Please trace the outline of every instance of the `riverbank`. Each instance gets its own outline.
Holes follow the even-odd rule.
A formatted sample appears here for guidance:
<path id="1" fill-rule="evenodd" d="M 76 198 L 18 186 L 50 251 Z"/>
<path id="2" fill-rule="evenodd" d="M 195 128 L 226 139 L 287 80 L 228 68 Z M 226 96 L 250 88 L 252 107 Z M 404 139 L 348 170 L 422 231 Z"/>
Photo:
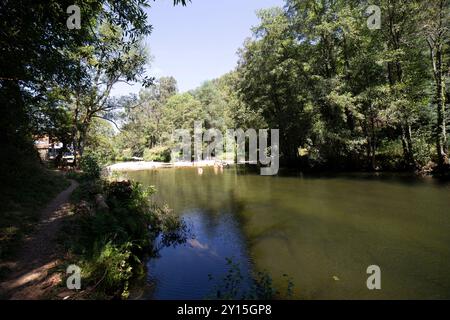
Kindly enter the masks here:
<path id="1" fill-rule="evenodd" d="M 150 256 L 154 255 L 153 243 L 155 238 L 161 235 L 165 235 L 169 238 L 174 238 L 184 230 L 182 221 L 172 214 L 170 210 L 154 205 L 150 199 L 155 190 L 150 186 L 143 188 L 140 184 L 129 181 L 116 181 L 112 179 L 89 179 L 80 176 L 80 185 L 71 198 L 72 208 L 72 214 L 66 219 L 58 237 L 60 246 L 65 254 L 62 264 L 65 268 L 71 265 L 75 265 L 80 268 L 81 282 L 81 289 L 76 291 L 67 291 L 65 279 L 55 291 L 57 298 L 66 297 L 70 299 L 128 299 L 132 287 L 135 283 L 139 283 L 146 274 L 144 261 Z"/>
<path id="2" fill-rule="evenodd" d="M 170 210 L 156 206 L 150 200 L 150 195 L 156 191 L 151 187 L 143 188 L 137 183 L 99 178 L 100 168 L 98 164 L 87 161 L 84 170 L 65 174 L 36 166 L 29 176 L 28 181 L 15 185 L 1 194 L 4 204 L 0 221 L 0 278 L 0 299 L 99 299 L 128 298 L 130 285 L 145 275 L 145 260 L 147 255 L 153 255 L 153 241 L 159 234 L 170 234 L 172 238 L 182 227 L 182 221 L 171 214 Z M 66 287 L 67 274 L 66 270 L 69 265 L 76 265 L 81 269 L 81 290 L 71 290 Z M 72 186 L 57 194 L 70 184 Z"/>
<path id="3" fill-rule="evenodd" d="M 204 160 L 200 161 L 194 162 L 175 162 L 171 163 L 163 162 L 148 162 L 144 161 L 130 162 L 123 162 L 114 164 L 106 167 L 106 170 L 110 172 L 131 171 L 137 171 L 157 169 L 166 168 L 183 168 L 196 167 L 200 168 L 205 167 L 212 167 L 217 166 L 222 167 L 231 165 L 234 162 L 230 161 Z"/>

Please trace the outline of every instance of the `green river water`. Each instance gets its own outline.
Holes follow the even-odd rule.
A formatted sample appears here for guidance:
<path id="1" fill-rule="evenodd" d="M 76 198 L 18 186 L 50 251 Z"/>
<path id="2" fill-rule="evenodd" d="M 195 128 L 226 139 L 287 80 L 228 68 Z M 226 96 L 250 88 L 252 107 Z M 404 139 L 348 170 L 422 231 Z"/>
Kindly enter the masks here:
<path id="1" fill-rule="evenodd" d="M 275 285 L 281 288 L 286 284 L 285 273 L 291 278 L 294 284 L 295 298 L 306 299 L 385 299 L 450 298 L 450 185 L 428 178 L 416 178 L 393 175 L 344 174 L 332 176 L 305 176 L 297 174 L 284 174 L 273 177 L 265 177 L 233 168 L 222 170 L 211 168 L 204 169 L 202 174 L 195 168 L 182 169 L 166 169 L 126 173 L 129 178 L 157 188 L 156 202 L 165 203 L 186 220 L 194 235 L 186 244 L 161 250 L 160 258 L 150 260 L 148 281 L 154 284 L 153 299 L 202 299 L 213 290 L 213 282 L 207 278 L 210 273 L 220 277 L 226 270 L 225 258 L 232 257 L 241 265 L 244 274 L 265 270 L 272 276 Z M 366 285 L 367 269 L 372 264 L 381 268 L 381 290 L 369 290 Z"/>

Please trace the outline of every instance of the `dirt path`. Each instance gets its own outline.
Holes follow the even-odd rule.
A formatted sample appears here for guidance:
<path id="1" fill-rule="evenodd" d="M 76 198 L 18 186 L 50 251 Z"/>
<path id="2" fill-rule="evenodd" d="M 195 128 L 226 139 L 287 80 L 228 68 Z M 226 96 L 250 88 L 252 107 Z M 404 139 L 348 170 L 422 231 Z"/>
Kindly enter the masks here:
<path id="1" fill-rule="evenodd" d="M 24 241 L 24 245 L 12 267 L 15 271 L 4 282 L 0 283 L 0 297 L 14 299 L 35 299 L 44 298 L 51 288 L 60 282 L 61 278 L 58 273 L 50 274 L 51 269 L 55 268 L 59 263 L 60 254 L 56 251 L 56 238 L 58 231 L 61 227 L 63 218 L 69 213 L 70 206 L 69 201 L 70 196 L 79 184 L 75 181 L 71 180 L 71 186 L 62 192 L 48 204 L 41 214 L 41 219 L 34 233 Z"/>

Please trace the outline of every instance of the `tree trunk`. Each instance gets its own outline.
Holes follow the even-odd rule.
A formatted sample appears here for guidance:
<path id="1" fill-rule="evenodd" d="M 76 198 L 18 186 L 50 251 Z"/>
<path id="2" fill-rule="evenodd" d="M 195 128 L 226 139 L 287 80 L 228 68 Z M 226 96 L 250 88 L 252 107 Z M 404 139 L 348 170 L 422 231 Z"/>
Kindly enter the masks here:
<path id="1" fill-rule="evenodd" d="M 86 135 L 87 135 L 87 131 L 84 127 L 80 132 L 80 135 L 78 141 L 78 150 L 80 158 L 82 158 L 84 151 Z"/>
<path id="2" fill-rule="evenodd" d="M 403 150 L 403 156 L 405 164 L 408 169 L 411 169 L 415 167 L 415 162 L 414 158 L 412 142 L 411 127 L 408 123 L 408 125 L 401 124 L 401 138 Z"/>
<path id="3" fill-rule="evenodd" d="M 371 146 L 372 151 L 371 162 L 371 167 L 374 172 L 377 168 L 376 167 L 376 153 L 377 145 L 375 129 L 375 125 L 376 125 L 373 117 L 372 116 L 371 123 L 371 140 L 372 148 Z"/>
<path id="4" fill-rule="evenodd" d="M 436 71 L 435 75 L 436 79 L 436 96 L 437 118 L 436 147 L 437 148 L 438 164 L 440 170 L 443 170 L 448 163 L 448 150 L 446 129 L 445 98 L 445 84 L 443 76 L 442 65 L 442 49 L 441 47 L 437 49 L 436 58 Z"/>
<path id="5" fill-rule="evenodd" d="M 376 136 L 375 131 L 374 122 L 373 118 L 365 120 L 364 131 L 366 138 L 367 143 L 366 145 L 367 169 L 370 171 L 375 171 L 376 169 Z"/>
<path id="6" fill-rule="evenodd" d="M 408 124 L 406 130 L 406 138 L 408 149 L 408 158 L 411 165 L 411 167 L 415 167 L 416 163 L 415 162 L 414 156 L 414 152 L 412 140 L 412 131 L 411 126 L 412 125 Z"/>

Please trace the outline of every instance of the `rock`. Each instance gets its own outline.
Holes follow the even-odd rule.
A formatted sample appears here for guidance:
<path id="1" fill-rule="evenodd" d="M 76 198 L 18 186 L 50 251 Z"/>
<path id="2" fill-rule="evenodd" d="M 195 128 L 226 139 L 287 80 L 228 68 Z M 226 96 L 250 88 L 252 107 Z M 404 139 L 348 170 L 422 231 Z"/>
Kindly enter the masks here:
<path id="1" fill-rule="evenodd" d="M 424 175 L 432 174 L 436 169 L 437 168 L 437 164 L 432 161 L 429 161 L 426 165 L 421 168 L 420 173 Z"/>
<path id="2" fill-rule="evenodd" d="M 101 211 L 105 211 L 105 212 L 109 211 L 109 207 L 106 202 L 102 194 L 97 194 L 95 197 L 95 202 L 97 210 Z"/>
<path id="3" fill-rule="evenodd" d="M 93 215 L 93 211 L 90 205 L 87 201 L 83 200 L 76 206 L 76 214 L 91 216 Z"/>

